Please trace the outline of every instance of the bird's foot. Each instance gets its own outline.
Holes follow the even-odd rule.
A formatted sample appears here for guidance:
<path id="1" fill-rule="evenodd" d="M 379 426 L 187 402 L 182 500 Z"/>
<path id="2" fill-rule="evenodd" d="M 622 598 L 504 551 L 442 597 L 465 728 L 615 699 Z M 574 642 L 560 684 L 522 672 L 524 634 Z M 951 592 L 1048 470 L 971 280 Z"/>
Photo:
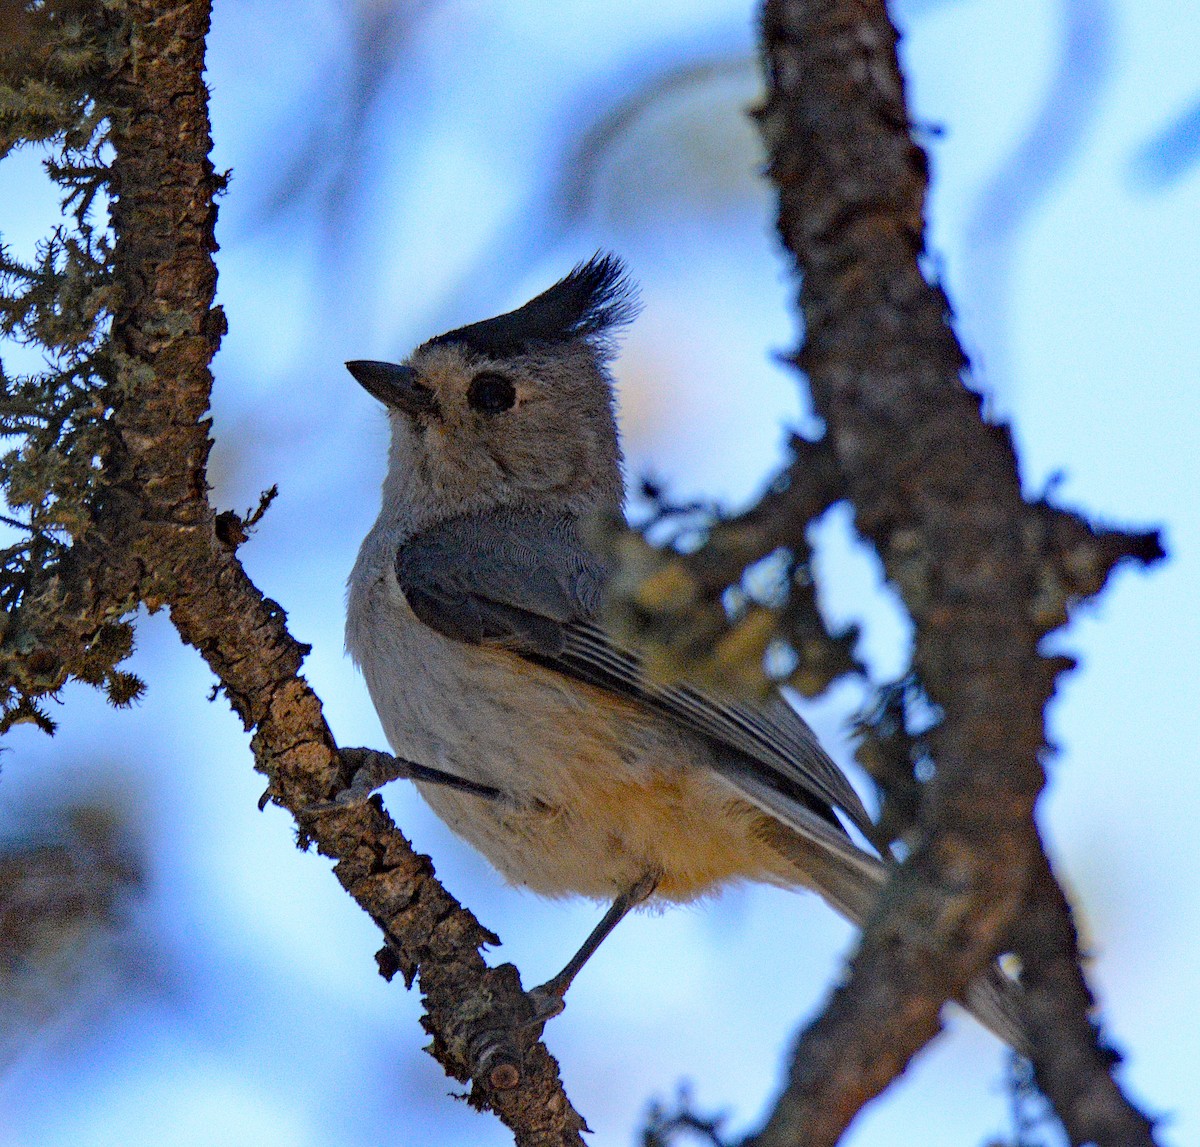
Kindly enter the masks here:
<path id="1" fill-rule="evenodd" d="M 450 773 L 372 749 L 352 748 L 339 750 L 343 766 L 343 775 L 350 773 L 350 782 L 330 799 L 310 804 L 305 811 L 315 814 L 343 809 L 365 803 L 375 791 L 394 780 L 405 779 L 453 788 L 488 800 L 505 799 L 499 790 Z"/>

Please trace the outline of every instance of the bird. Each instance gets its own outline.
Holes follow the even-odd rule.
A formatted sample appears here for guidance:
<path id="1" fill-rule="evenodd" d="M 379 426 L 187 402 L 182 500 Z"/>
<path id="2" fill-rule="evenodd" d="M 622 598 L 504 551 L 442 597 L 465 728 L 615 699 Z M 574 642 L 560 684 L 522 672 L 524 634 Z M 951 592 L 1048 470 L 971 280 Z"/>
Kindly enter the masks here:
<path id="1" fill-rule="evenodd" d="M 799 714 L 780 696 L 754 703 L 652 678 L 639 655 L 605 629 L 603 603 L 612 570 L 589 540 L 595 519 L 622 519 L 625 487 L 611 368 L 618 334 L 638 313 L 637 293 L 619 257 L 599 251 L 521 307 L 427 339 L 402 363 L 350 360 L 347 370 L 388 411 L 390 441 L 379 515 L 363 541 L 347 585 L 346 649 L 363 675 L 389 745 L 435 813 L 513 884 L 550 898 L 580 896 L 608 904 L 604 917 L 560 972 L 531 993 L 544 1018 L 561 1012 L 570 983 L 619 921 L 638 905 L 688 903 L 742 881 L 813 890 L 856 925 L 866 921 L 895 862 L 855 842 L 848 825 L 869 841 L 878 834 L 860 796 Z M 996 967 L 972 987 L 966 1006 L 1011 1045 L 1022 1041 L 1011 982 Z M 396 773 L 356 778 L 351 788 L 359 798 Z"/>

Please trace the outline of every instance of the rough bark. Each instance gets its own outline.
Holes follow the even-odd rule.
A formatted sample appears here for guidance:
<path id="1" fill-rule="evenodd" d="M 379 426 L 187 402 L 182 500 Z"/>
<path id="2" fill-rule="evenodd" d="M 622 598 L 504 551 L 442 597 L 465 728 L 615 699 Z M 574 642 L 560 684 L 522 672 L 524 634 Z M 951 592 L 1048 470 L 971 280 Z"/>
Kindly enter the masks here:
<path id="1" fill-rule="evenodd" d="M 216 193 L 222 184 L 209 161 L 211 142 L 203 68 L 210 13 L 209 0 L 192 0 L 165 8 L 148 0 L 117 4 L 127 38 L 118 66 L 97 83 L 96 98 L 110 116 L 113 270 L 120 301 L 112 320 L 111 436 L 104 466 L 111 483 L 89 531 L 76 540 L 53 580 L 27 596 L 10 634 L 36 650 L 41 682 L 76 672 L 105 620 L 126 616 L 139 601 L 168 611 L 182 638 L 201 653 L 252 736 L 255 766 L 268 776 L 267 798 L 292 811 L 303 841 L 335 860 L 336 877 L 385 934 L 379 970 L 420 982 L 434 1055 L 453 1078 L 472 1082 L 471 1104 L 493 1110 L 513 1131 L 518 1145 L 581 1145 L 584 1123 L 563 1092 L 555 1063 L 530 1027 L 516 1027 L 533 1012 L 513 967 L 487 968 L 478 949 L 498 941 L 436 881 L 429 859 L 415 853 L 376 800 L 346 809 L 322 804 L 349 782 L 318 702 L 299 670 L 306 650 L 288 634 L 284 612 L 251 584 L 235 553 L 243 534 L 231 514 L 216 515 L 208 500 L 205 470 L 209 447 L 210 362 L 225 329 L 224 317 L 214 305 Z"/>
<path id="2" fill-rule="evenodd" d="M 917 625 L 913 668 L 943 717 L 932 737 L 937 772 L 922 795 L 911 853 L 894 877 L 851 962 L 850 976 L 798 1043 L 787 1087 L 754 1144 L 833 1144 L 865 1104 L 888 1086 L 939 1028 L 939 1010 L 1000 953 L 1012 948 L 1024 963 L 1037 1078 L 1076 1143 L 1151 1143 L 1151 1124 L 1125 1100 L 1111 1074 L 1114 1060 L 1091 1023 L 1067 903 L 1053 880 L 1032 817 L 1043 782 L 1044 711 L 1066 661 L 1039 653 L 1041 637 L 1064 621 L 1070 604 L 1097 591 L 1122 556 L 1150 560 L 1160 554 L 1156 537 L 1095 530 L 1073 514 L 1023 499 L 1010 433 L 982 418 L 980 398 L 963 383 L 966 360 L 951 328 L 948 301 L 922 268 L 926 157 L 912 137 L 892 27 L 883 0 L 767 0 L 763 23 L 769 94 L 759 115 L 779 193 L 779 233 L 797 263 L 805 339 L 796 361 L 807 377 L 861 534 L 875 546 Z"/>

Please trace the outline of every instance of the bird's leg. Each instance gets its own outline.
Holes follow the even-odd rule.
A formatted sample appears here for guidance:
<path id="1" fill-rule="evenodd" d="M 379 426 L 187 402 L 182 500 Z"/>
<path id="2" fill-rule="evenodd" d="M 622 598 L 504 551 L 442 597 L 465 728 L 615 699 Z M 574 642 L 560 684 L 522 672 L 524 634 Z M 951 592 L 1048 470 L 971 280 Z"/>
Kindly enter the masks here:
<path id="1" fill-rule="evenodd" d="M 313 813 L 333 811 L 364 802 L 377 790 L 393 780 L 405 779 L 448 787 L 493 801 L 502 801 L 508 799 L 501 791 L 432 767 L 371 749 L 350 748 L 340 750 L 341 761 L 351 770 L 351 782 L 331 799 L 310 805 L 306 811 Z"/>
<path id="2" fill-rule="evenodd" d="M 633 885 L 619 894 L 577 951 L 558 974 L 540 986 L 530 990 L 529 996 L 533 998 L 535 1007 L 535 1022 L 541 1023 L 561 1013 L 565 1006 L 565 995 L 576 976 L 605 939 L 628 913 L 652 895 L 659 881 L 659 874 L 647 872 Z"/>

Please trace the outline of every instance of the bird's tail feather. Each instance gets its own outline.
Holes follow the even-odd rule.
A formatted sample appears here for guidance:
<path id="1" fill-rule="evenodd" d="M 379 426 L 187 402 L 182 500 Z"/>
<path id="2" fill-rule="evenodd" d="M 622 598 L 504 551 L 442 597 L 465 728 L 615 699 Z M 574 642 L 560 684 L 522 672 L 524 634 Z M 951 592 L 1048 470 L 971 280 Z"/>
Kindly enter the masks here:
<path id="1" fill-rule="evenodd" d="M 835 845 L 822 834 L 816 839 L 806 832 L 796 831 L 773 819 L 763 827 L 766 841 L 802 874 L 803 882 L 813 888 L 837 911 L 858 926 L 862 926 L 874 908 L 880 892 L 888 878 L 888 868 L 882 861 L 858 848 L 847 837 Z M 1018 1053 L 1027 1054 L 1028 1043 L 1022 1019 L 1021 988 L 995 964 L 989 971 L 970 985 L 963 1005 L 975 1018 Z"/>

